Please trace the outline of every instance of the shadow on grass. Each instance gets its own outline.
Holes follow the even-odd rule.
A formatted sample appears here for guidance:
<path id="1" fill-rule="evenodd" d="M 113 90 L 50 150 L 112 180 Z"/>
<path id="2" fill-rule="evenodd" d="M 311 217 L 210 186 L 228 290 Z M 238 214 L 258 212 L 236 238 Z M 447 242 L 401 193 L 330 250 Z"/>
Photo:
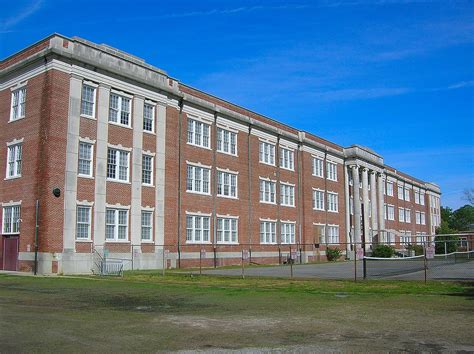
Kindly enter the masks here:
<path id="1" fill-rule="evenodd" d="M 464 297 L 469 300 L 474 300 L 474 281 L 459 281 L 461 282 L 456 282 L 461 285 L 463 290 L 460 292 L 451 293 L 447 294 L 449 296 Z"/>

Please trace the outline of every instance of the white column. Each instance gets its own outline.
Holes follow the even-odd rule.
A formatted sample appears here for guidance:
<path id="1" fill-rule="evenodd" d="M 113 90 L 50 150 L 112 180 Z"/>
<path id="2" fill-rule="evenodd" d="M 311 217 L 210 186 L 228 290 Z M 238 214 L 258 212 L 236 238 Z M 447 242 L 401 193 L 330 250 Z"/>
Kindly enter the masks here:
<path id="1" fill-rule="evenodd" d="M 65 179 L 64 202 L 63 250 L 71 253 L 75 251 L 76 208 L 77 200 L 77 179 L 78 157 L 78 150 L 80 126 L 80 113 L 82 82 L 82 78 L 71 74 L 70 83 L 69 108 L 67 133 L 66 152 L 66 164 Z"/>
<path id="2" fill-rule="evenodd" d="M 106 85 L 100 84 L 98 90 L 97 123 L 97 132 L 96 151 L 95 190 L 94 219 L 94 246 L 103 246 L 105 242 L 106 190 L 107 163 L 108 139 L 108 118 L 110 91 L 110 87 Z"/>
<path id="3" fill-rule="evenodd" d="M 384 233 L 385 227 L 385 209 L 383 187 L 384 182 L 385 184 L 384 176 L 381 172 L 378 175 L 377 181 L 378 203 L 378 228 L 379 238 L 381 242 L 385 242 L 387 241 L 385 231 Z"/>
<path id="4" fill-rule="evenodd" d="M 155 205 L 155 245 L 164 245 L 164 209 L 165 187 L 165 152 L 166 144 L 165 146 L 166 130 L 166 106 L 162 104 L 158 104 L 156 107 L 156 147 L 155 168 L 156 172 Z"/>
<path id="5" fill-rule="evenodd" d="M 345 181 L 344 185 L 345 191 L 345 213 L 346 235 L 346 249 L 347 255 L 351 250 L 351 246 L 349 242 L 353 242 L 352 241 L 350 237 L 350 229 L 351 231 L 350 219 L 351 215 L 350 214 L 351 210 L 350 205 L 349 185 L 349 181 L 348 166 L 344 166 L 344 175 Z"/>
<path id="6" fill-rule="evenodd" d="M 372 240 L 372 238 L 369 230 L 369 222 L 370 224 L 369 217 L 369 208 L 370 210 L 369 204 L 368 181 L 368 169 L 363 167 L 362 172 L 362 196 L 364 207 L 363 219 L 364 221 L 364 231 L 363 229 L 366 245 L 366 249 L 367 249 Z"/>
<path id="7" fill-rule="evenodd" d="M 377 231 L 378 227 L 378 221 L 377 204 L 378 206 L 377 199 L 377 193 L 376 176 L 376 172 L 372 171 L 371 170 L 370 177 L 370 184 L 371 188 L 370 192 L 371 210 L 371 224 L 372 232 L 374 235 Z"/>
<path id="8" fill-rule="evenodd" d="M 360 193 L 359 186 L 360 182 L 359 173 L 359 166 L 355 165 L 352 165 L 353 184 L 354 206 L 354 234 L 355 242 L 360 243 L 361 241 L 361 214 Z M 360 248 L 360 245 L 356 246 Z"/>
<path id="9" fill-rule="evenodd" d="M 141 245 L 141 211 L 142 207 L 141 203 L 142 197 L 142 156 L 143 134 L 143 120 L 144 98 L 139 96 L 134 96 L 133 101 L 133 136 L 131 164 L 132 166 L 131 193 L 131 241 L 132 245 Z M 135 247 L 132 251 L 140 253 L 140 247 Z"/>

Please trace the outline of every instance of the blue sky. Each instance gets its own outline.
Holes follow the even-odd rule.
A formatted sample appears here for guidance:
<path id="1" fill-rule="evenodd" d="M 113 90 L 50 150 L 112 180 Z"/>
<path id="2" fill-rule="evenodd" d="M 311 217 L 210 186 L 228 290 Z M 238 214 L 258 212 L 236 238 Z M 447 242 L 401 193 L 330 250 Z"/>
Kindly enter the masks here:
<path id="1" fill-rule="evenodd" d="M 70 36 L 79 36 L 98 43 L 105 43 L 140 57 L 185 83 L 301 129 L 306 130 L 344 146 L 356 143 L 368 146 L 384 156 L 386 163 L 418 178 L 438 183 L 443 190 L 442 205 L 456 208 L 466 203 L 462 198 L 463 189 L 474 188 L 474 1 L 412 1 L 408 0 L 298 1 L 96 1 L 0 0 L 2 10 L 0 16 L 0 57 L 4 58 L 54 32 Z"/>

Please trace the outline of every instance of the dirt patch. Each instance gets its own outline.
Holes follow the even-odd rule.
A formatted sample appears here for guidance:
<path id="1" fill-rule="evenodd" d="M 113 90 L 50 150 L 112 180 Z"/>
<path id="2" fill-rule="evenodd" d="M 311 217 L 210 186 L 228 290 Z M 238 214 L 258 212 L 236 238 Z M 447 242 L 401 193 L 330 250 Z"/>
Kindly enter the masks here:
<path id="1" fill-rule="evenodd" d="M 242 330 L 251 330 L 257 328 L 260 330 L 271 329 L 282 324 L 281 320 L 269 318 L 254 318 L 230 317 L 226 319 L 217 319 L 208 317 L 183 315 L 182 316 L 168 315 L 166 316 L 161 316 L 154 321 L 156 321 L 168 324 L 173 324 L 179 326 L 186 326 L 188 327 L 205 329 L 218 328 L 225 331 L 235 331 L 236 327 Z"/>

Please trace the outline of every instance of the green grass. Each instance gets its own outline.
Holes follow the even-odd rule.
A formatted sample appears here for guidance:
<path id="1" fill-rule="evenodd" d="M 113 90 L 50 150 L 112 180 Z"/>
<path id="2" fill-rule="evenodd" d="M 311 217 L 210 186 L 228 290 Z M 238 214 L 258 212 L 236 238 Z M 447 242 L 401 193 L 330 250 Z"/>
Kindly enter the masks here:
<path id="1" fill-rule="evenodd" d="M 124 278 L 35 277 L 20 277 L 0 275 L 0 352 L 147 352 L 202 349 L 277 348 L 311 351 L 424 350 L 473 350 L 473 340 L 469 331 L 474 319 L 474 284 L 445 282 L 390 282 L 378 281 L 354 283 L 349 281 L 328 281 L 216 277 L 167 274 L 164 278 L 157 272 L 139 271 L 124 274 Z"/>

